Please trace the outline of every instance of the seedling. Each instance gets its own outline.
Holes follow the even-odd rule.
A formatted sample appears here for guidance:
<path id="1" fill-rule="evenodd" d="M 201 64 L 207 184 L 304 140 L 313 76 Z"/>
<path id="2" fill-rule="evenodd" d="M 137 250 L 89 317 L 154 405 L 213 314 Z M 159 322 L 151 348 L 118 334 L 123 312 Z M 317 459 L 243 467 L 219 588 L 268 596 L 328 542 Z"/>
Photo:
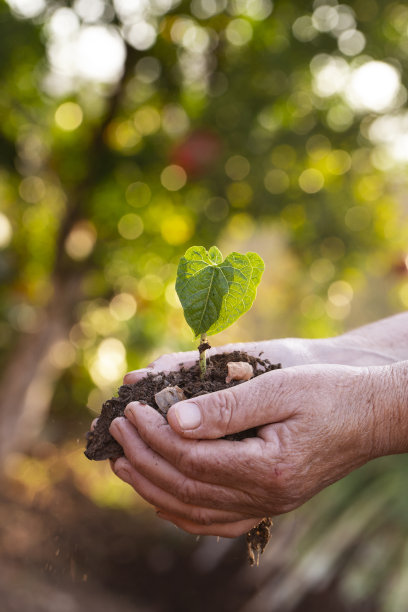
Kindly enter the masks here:
<path id="1" fill-rule="evenodd" d="M 206 349 L 210 347 L 206 338 L 222 331 L 233 323 L 243 314 L 250 309 L 256 295 L 256 291 L 264 270 L 264 262 L 258 254 L 251 252 L 244 254 L 234 252 L 227 256 L 224 261 L 220 250 L 213 245 L 208 251 L 202 246 L 195 246 L 188 249 L 180 261 L 177 272 L 176 291 L 182 305 L 186 321 L 193 331 L 196 338 L 200 337 L 199 355 L 201 378 L 204 378 L 206 371 Z"/>

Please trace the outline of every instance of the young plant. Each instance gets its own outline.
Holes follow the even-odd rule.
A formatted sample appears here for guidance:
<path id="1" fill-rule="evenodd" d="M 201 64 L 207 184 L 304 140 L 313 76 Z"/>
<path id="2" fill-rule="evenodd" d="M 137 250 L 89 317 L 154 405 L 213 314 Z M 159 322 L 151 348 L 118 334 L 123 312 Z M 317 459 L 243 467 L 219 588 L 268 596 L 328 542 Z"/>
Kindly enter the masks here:
<path id="1" fill-rule="evenodd" d="M 256 290 L 264 270 L 264 262 L 258 254 L 251 252 L 244 254 L 233 252 L 223 260 L 222 254 L 216 246 L 211 247 L 208 252 L 201 246 L 195 246 L 188 249 L 180 261 L 177 272 L 176 290 L 184 311 L 185 319 L 193 331 L 196 338 L 200 337 L 200 344 L 199 349 L 201 378 L 205 377 L 206 367 L 206 350 L 209 346 L 206 337 L 222 331 L 228 327 L 250 308 L 256 296 Z"/>

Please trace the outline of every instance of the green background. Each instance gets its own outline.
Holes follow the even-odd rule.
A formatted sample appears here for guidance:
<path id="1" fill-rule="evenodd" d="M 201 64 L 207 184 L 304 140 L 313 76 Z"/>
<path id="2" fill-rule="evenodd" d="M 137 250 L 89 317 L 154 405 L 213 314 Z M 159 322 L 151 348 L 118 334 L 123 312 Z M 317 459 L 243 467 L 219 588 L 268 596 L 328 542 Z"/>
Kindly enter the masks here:
<path id="1" fill-rule="evenodd" d="M 85 433 L 104 400 L 115 392 L 125 371 L 143 366 L 162 353 L 195 348 L 174 290 L 178 259 L 191 245 L 219 246 L 224 256 L 230 251 L 256 250 L 265 260 L 266 270 L 252 311 L 213 339 L 213 344 L 290 336 L 325 337 L 408 308 L 407 113 L 408 8 L 403 3 L 363 0 L 349 4 L 251 0 L 213 0 L 134 2 L 8 2 L 0 3 L 0 427 L 5 503 L 28 515 L 23 521 L 11 520 L 10 529 L 17 547 L 15 576 L 35 589 L 67 589 L 75 606 L 90 591 L 83 576 L 93 575 L 93 599 L 126 595 L 121 605 L 151 606 L 156 597 L 136 585 L 91 570 L 89 531 L 78 527 L 86 522 L 76 505 L 64 524 L 69 542 L 81 541 L 79 554 L 73 545 L 56 571 L 42 570 L 59 547 L 51 545 L 60 526 L 44 527 L 43 539 L 31 541 L 33 530 L 26 528 L 36 511 L 55 498 L 65 485 L 100 527 L 93 536 L 106 545 L 94 565 L 110 559 L 109 521 L 123 523 L 122 541 L 135 521 L 161 543 L 141 545 L 133 561 L 164 582 L 170 573 L 179 595 L 165 586 L 161 610 L 180 610 L 200 603 L 203 570 L 192 570 L 199 589 L 180 599 L 186 554 L 207 561 L 207 590 L 217 602 L 221 596 L 216 577 L 229 567 L 222 548 L 209 539 L 201 545 L 158 524 L 143 502 L 111 475 L 108 466 L 87 463 L 82 454 Z M 323 592 L 338 609 L 402 611 L 407 601 L 408 567 L 405 457 L 378 460 L 319 495 L 302 509 L 277 521 L 275 541 L 256 576 L 243 566 L 230 571 L 223 597 L 242 592 L 238 609 L 258 591 L 260 610 L 320 609 L 312 594 Z M 19 609 L 37 610 L 28 594 Z M 79 569 L 72 579 L 71 560 Z M 3 561 L 11 562 L 6 545 Z M 23 572 L 19 562 L 29 556 Z"/>

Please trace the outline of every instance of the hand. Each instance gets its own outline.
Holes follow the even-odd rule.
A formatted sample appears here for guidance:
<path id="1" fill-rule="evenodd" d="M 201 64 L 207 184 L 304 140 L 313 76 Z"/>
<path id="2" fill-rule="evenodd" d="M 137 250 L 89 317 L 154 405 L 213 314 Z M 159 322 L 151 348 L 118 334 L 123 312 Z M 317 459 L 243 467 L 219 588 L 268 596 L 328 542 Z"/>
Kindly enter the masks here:
<path id="1" fill-rule="evenodd" d="M 125 412 L 127 419 L 114 419 L 111 428 L 112 434 L 124 448 L 126 458 L 117 459 L 114 467 L 115 473 L 158 509 L 159 514 L 189 532 L 233 537 L 247 531 L 263 517 L 287 512 L 299 506 L 319 491 L 377 455 L 378 416 L 373 405 L 373 375 L 370 369 L 335 365 L 305 365 L 269 372 L 233 388 L 178 403 L 169 410 L 168 423 L 151 407 L 135 402 L 128 405 Z M 238 441 L 219 440 L 222 436 L 252 427 L 259 427 L 256 437 Z"/>
<path id="2" fill-rule="evenodd" d="M 230 344 L 212 348 L 207 352 L 207 356 L 237 350 L 241 350 L 253 356 L 268 359 L 273 363 L 281 363 L 283 368 L 305 364 L 328 363 L 360 366 L 361 365 L 378 365 L 392 362 L 394 358 L 381 352 L 375 351 L 372 347 L 364 348 L 364 340 L 357 334 L 358 338 L 356 344 L 352 332 L 341 336 L 331 338 L 319 339 L 289 338 L 256 342 Z M 144 377 L 148 373 L 170 372 L 179 369 L 181 364 L 190 367 L 195 363 L 198 357 L 198 351 L 192 351 L 166 354 L 161 356 L 150 364 L 146 368 L 133 371 L 125 375 L 124 384 L 131 384 Z"/>

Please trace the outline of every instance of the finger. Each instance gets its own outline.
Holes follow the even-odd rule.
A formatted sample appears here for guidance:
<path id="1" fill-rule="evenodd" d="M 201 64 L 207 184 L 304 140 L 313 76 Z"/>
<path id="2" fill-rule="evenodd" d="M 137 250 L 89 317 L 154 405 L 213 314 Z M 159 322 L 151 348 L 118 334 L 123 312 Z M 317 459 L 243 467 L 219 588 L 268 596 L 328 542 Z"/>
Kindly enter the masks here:
<path id="1" fill-rule="evenodd" d="M 92 422 L 90 427 L 90 431 L 93 432 L 95 428 L 98 421 L 98 418 L 94 418 Z"/>
<path id="2" fill-rule="evenodd" d="M 124 375 L 123 381 L 124 384 L 133 384 L 144 378 L 149 374 L 153 374 L 153 369 L 149 367 L 128 372 L 128 373 Z"/>
<path id="3" fill-rule="evenodd" d="M 161 372 L 167 373 L 171 371 L 179 370 L 181 366 L 192 367 L 197 360 L 197 351 L 190 351 L 186 352 L 181 352 L 162 355 L 157 359 L 152 362 L 145 368 L 132 371 L 126 374 L 124 378 L 124 384 L 132 384 L 144 378 L 149 374 L 155 374 Z"/>
<path id="4" fill-rule="evenodd" d="M 216 508 L 230 511 L 230 514 L 226 520 L 231 521 L 253 516 L 254 511 L 248 511 L 244 516 L 242 513 L 243 505 L 250 507 L 251 497 L 239 490 L 198 481 L 184 475 L 166 460 L 147 445 L 140 436 L 134 426 L 125 418 L 117 418 L 112 422 L 111 433 L 122 446 L 129 464 L 153 484 L 179 500 L 185 505 L 203 506 L 207 508 Z M 122 459 L 118 459 L 114 468 L 115 473 L 124 465 Z M 240 511 L 239 517 L 235 512 Z"/>
<path id="5" fill-rule="evenodd" d="M 116 475 L 122 480 L 133 487 L 137 493 L 153 506 L 161 508 L 165 512 L 175 516 L 180 520 L 188 520 L 203 525 L 210 525 L 214 523 L 225 523 L 234 522 L 239 520 L 248 519 L 248 514 L 225 511 L 215 508 L 208 508 L 191 505 L 184 503 L 171 494 L 157 486 L 150 481 L 134 468 L 127 459 L 122 457 L 116 461 L 115 468 Z"/>
<path id="6" fill-rule="evenodd" d="M 205 482 L 235 488 L 237 482 L 241 483 L 239 489 L 252 495 L 257 479 L 264 475 L 266 464 L 270 468 L 274 461 L 274 450 L 278 458 L 279 448 L 278 442 L 269 442 L 267 446 L 264 440 L 254 437 L 238 441 L 216 440 L 193 440 L 181 438 L 178 434 L 174 432 L 161 415 L 150 406 L 136 402 L 132 402 L 125 408 L 125 415 L 137 429 L 139 434 L 148 446 L 152 448 L 180 471 L 184 475 Z M 265 460 L 268 452 L 268 461 Z"/>
<path id="7" fill-rule="evenodd" d="M 277 370 L 264 374 L 234 387 L 192 398 L 173 405 L 169 410 L 167 415 L 168 421 L 174 430 L 185 437 L 200 439 L 212 439 L 239 432 L 262 425 L 279 422 L 286 419 L 293 414 L 295 403 L 288 401 L 291 392 L 290 381 L 292 374 L 289 370 Z"/>
<path id="8" fill-rule="evenodd" d="M 261 519 L 252 519 L 233 522 L 226 524 L 222 523 L 218 524 L 204 525 L 185 519 L 181 519 L 178 517 L 159 510 L 156 515 L 165 520 L 170 521 L 185 531 L 192 534 L 199 535 L 210 535 L 229 538 L 234 538 L 246 533 L 259 523 Z"/>

